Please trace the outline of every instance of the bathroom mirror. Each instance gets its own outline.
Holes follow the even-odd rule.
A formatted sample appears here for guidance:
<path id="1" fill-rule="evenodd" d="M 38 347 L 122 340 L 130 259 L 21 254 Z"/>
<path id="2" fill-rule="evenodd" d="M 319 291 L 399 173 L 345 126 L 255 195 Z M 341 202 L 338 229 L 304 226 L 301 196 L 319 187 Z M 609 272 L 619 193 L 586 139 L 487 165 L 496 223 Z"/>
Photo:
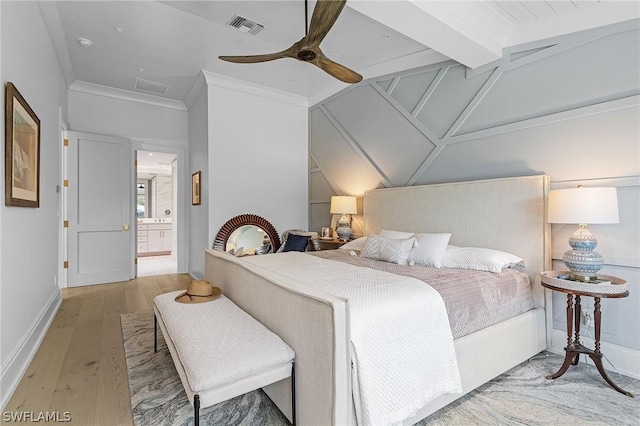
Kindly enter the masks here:
<path id="1" fill-rule="evenodd" d="M 243 214 L 235 217 L 226 222 L 221 228 L 215 238 L 213 246 L 214 249 L 232 253 L 240 252 L 245 255 L 273 253 L 277 251 L 281 244 L 279 236 L 276 230 L 270 222 L 260 216 L 249 214 Z"/>

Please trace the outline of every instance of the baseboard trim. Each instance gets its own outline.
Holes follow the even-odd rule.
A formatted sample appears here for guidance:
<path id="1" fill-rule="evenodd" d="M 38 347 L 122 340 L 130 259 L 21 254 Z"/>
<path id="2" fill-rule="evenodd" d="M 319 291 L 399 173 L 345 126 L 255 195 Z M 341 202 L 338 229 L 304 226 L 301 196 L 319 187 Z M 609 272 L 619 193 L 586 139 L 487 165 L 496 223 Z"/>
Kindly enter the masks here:
<path id="1" fill-rule="evenodd" d="M 603 365 L 606 370 L 614 372 L 640 380 L 640 351 L 605 342 L 601 342 L 601 352 L 604 354 Z M 567 336 L 566 331 L 554 329 L 552 335 L 552 346 L 547 349 L 551 352 L 564 355 L 567 342 Z M 590 348 L 594 348 L 594 339 L 581 335 L 581 343 Z M 585 357 L 581 356 L 580 362 L 585 362 Z"/>
<path id="2" fill-rule="evenodd" d="M 23 337 L 17 346 L 12 352 L 2 367 L 0 375 L 0 411 L 4 411 L 5 408 L 36 353 L 58 310 L 62 302 L 60 290 L 54 292 L 52 296 L 43 308 Z"/>

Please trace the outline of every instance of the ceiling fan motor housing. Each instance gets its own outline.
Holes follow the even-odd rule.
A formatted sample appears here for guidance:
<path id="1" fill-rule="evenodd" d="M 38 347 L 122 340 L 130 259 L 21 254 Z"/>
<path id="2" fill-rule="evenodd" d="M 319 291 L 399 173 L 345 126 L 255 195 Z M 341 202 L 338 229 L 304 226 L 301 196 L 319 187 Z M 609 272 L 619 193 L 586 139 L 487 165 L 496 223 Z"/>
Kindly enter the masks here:
<path id="1" fill-rule="evenodd" d="M 299 60 L 306 61 L 310 61 L 316 58 L 316 53 L 310 50 L 302 50 L 297 53 L 297 57 Z"/>

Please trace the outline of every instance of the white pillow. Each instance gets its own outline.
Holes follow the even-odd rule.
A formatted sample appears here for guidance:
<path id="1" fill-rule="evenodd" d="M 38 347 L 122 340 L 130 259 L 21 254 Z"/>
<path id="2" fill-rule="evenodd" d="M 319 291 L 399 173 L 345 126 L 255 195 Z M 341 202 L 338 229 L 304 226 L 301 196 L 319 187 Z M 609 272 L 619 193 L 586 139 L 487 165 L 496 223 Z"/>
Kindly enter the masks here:
<path id="1" fill-rule="evenodd" d="M 442 266 L 442 259 L 445 253 L 449 241 L 451 237 L 451 233 L 417 233 L 413 236 L 417 239 L 417 247 L 415 247 L 410 251 L 409 258 L 409 264 L 413 264 L 423 266 L 429 266 L 439 268 Z"/>
<path id="2" fill-rule="evenodd" d="M 394 239 L 373 235 L 368 236 L 363 249 L 360 255 L 360 257 L 394 263 L 401 265 L 407 265 L 409 254 L 415 242 L 415 238 L 401 239 Z"/>
<path id="3" fill-rule="evenodd" d="M 442 259 L 442 266 L 448 268 L 470 269 L 500 273 L 503 268 L 509 268 L 515 266 L 526 266 L 526 261 L 519 257 L 509 253 L 497 250 L 485 248 L 448 246 Z"/>
<path id="4" fill-rule="evenodd" d="M 362 251 L 364 248 L 367 238 L 368 237 L 361 237 L 351 241 L 350 241 L 343 245 L 339 247 L 339 249 L 343 249 L 352 250 Z"/>
<path id="5" fill-rule="evenodd" d="M 379 234 L 379 236 L 387 238 L 396 239 L 406 239 L 410 238 L 414 236 L 414 233 L 410 232 L 397 231 L 391 230 L 381 230 Z"/>

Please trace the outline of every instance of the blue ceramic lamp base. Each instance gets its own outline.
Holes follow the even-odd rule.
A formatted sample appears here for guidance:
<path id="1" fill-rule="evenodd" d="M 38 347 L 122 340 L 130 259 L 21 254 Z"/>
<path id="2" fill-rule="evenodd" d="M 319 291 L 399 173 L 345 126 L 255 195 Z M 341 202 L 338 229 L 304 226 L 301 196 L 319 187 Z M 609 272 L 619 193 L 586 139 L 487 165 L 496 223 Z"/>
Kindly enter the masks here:
<path id="1" fill-rule="evenodd" d="M 351 237 L 352 233 L 349 220 L 346 215 L 342 215 L 337 224 L 336 232 L 339 240 L 346 241 Z"/>
<path id="2" fill-rule="evenodd" d="M 588 230 L 586 225 L 580 224 L 577 230 L 573 233 L 569 239 L 569 245 L 573 248 L 563 254 L 563 261 L 567 267 L 571 272 L 571 278 L 581 281 L 588 282 L 597 278 L 597 273 L 604 264 L 603 256 L 593 250 L 597 245 L 597 241 L 594 235 Z"/>

